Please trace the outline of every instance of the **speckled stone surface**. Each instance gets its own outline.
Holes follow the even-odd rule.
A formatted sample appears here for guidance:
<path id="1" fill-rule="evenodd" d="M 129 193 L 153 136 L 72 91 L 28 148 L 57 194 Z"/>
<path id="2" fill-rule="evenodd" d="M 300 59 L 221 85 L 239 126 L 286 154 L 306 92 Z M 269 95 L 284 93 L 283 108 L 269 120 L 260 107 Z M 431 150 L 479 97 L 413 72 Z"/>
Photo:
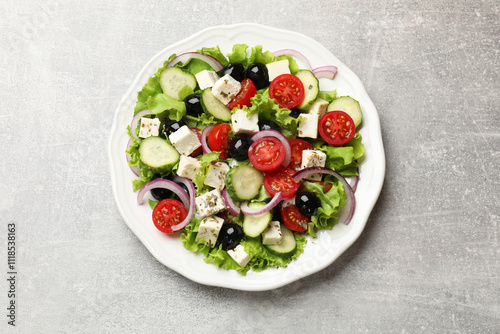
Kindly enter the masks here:
<path id="1" fill-rule="evenodd" d="M 500 172 L 500 32 L 499 1 L 360 1 L 218 1 L 204 2 L 194 0 L 139 2 L 90 1 L 70 2 L 61 0 L 23 1 L 3 0 L 0 6 L 0 153 L 1 217 L 0 248 L 0 332 L 39 333 L 225 333 L 330 333 L 500 333 Z M 296 283 L 268 292 L 244 292 L 204 286 L 190 281 L 160 264 L 127 227 L 117 209 L 112 194 L 106 148 L 114 111 L 139 70 L 158 51 L 208 26 L 242 22 L 254 22 L 303 33 L 322 43 L 359 76 L 380 113 L 387 165 L 383 191 L 360 239 L 330 267 Z M 8 326 L 7 226 L 10 222 L 16 224 L 16 327 Z"/>

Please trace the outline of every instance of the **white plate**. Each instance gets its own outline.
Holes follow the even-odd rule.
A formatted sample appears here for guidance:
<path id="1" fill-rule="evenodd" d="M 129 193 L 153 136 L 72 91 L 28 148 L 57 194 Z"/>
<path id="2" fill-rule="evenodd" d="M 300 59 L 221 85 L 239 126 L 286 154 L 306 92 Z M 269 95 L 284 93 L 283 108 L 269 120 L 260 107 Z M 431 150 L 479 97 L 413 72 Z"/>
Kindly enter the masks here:
<path id="1" fill-rule="evenodd" d="M 381 190 L 385 173 L 385 160 L 379 118 L 375 107 L 357 76 L 335 57 L 330 51 L 314 40 L 298 33 L 255 24 L 239 24 L 209 28 L 164 49 L 151 59 L 141 71 L 122 100 L 115 114 L 108 148 L 111 167 L 112 188 L 118 208 L 129 228 L 133 231 L 155 258 L 168 267 L 192 280 L 203 284 L 242 290 L 255 291 L 269 290 L 280 287 L 324 269 L 336 260 L 361 234 Z M 148 204 L 137 206 L 136 197 L 137 193 L 132 192 L 131 183 L 135 176 L 127 165 L 124 152 L 128 139 L 125 129 L 132 119 L 137 95 L 149 78 L 173 52 L 177 54 L 189 51 L 195 51 L 203 47 L 219 46 L 224 54 L 230 53 L 233 44 L 244 43 L 250 46 L 262 45 L 264 50 L 274 51 L 291 48 L 299 51 L 308 58 L 313 68 L 326 65 L 334 65 L 338 67 L 338 73 L 333 81 L 320 79 L 321 90 L 337 89 L 338 95 L 349 95 L 358 100 L 363 112 L 363 123 L 360 130 L 366 150 L 360 169 L 360 179 L 356 194 L 357 206 L 353 219 L 348 226 L 337 224 L 332 230 L 319 232 L 314 242 L 309 238 L 303 254 L 286 268 L 272 268 L 259 273 L 250 271 L 244 277 L 233 270 L 229 271 L 216 268 L 214 265 L 205 263 L 202 255 L 185 250 L 177 235 L 167 235 L 158 231 L 151 222 L 151 210 Z"/>

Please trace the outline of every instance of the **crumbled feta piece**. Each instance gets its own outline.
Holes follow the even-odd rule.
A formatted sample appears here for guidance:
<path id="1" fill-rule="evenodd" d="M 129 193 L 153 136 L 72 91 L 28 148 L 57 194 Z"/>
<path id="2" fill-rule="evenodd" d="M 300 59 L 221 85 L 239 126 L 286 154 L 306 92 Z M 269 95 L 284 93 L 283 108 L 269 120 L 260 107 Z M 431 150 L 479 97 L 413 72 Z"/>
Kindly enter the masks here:
<path id="1" fill-rule="evenodd" d="M 242 267 L 245 267 L 251 259 L 251 258 L 248 253 L 245 252 L 243 245 L 239 244 L 235 247 L 236 248 L 227 251 L 228 253 L 235 262 Z"/>
<path id="2" fill-rule="evenodd" d="M 301 116 L 304 120 L 298 124 L 298 137 L 307 138 L 312 138 L 316 139 L 317 137 L 318 127 L 319 115 L 317 114 L 306 113 L 302 113 Z"/>
<path id="3" fill-rule="evenodd" d="M 204 184 L 215 188 L 221 190 L 224 188 L 225 177 L 230 168 L 226 163 L 222 162 L 217 162 L 214 164 L 212 164 L 208 167 Z"/>
<path id="4" fill-rule="evenodd" d="M 214 71 L 206 70 L 202 70 L 204 71 L 198 72 L 195 76 L 195 77 L 198 83 L 200 89 L 203 90 L 210 87 L 213 87 L 215 83 L 219 78 L 218 74 Z"/>
<path id="5" fill-rule="evenodd" d="M 317 114 L 320 118 L 326 111 L 329 103 L 326 101 L 320 98 L 317 98 L 316 100 L 310 108 L 309 111 L 310 114 Z"/>
<path id="6" fill-rule="evenodd" d="M 220 191 L 218 188 L 213 190 L 205 193 L 195 198 L 195 203 L 198 214 L 203 218 L 217 213 L 223 211 L 226 207 Z"/>
<path id="7" fill-rule="evenodd" d="M 271 221 L 267 229 L 263 232 L 262 237 L 262 244 L 267 245 L 275 244 L 279 244 L 281 242 L 282 238 L 282 234 L 281 230 L 280 223 L 279 221 Z"/>
<path id="8" fill-rule="evenodd" d="M 184 177 L 188 178 L 192 180 L 198 172 L 200 168 L 200 162 L 195 158 L 183 155 L 181 155 L 177 172 L 178 176 Z"/>
<path id="9" fill-rule="evenodd" d="M 232 129 L 234 134 L 246 133 L 251 134 L 257 133 L 259 130 L 258 121 L 259 121 L 257 113 L 252 113 L 250 117 L 247 117 L 247 112 L 241 109 L 239 109 L 231 115 Z"/>
<path id="10" fill-rule="evenodd" d="M 195 240 L 197 242 L 205 241 L 208 247 L 214 247 L 216 243 L 219 233 L 224 222 L 224 219 L 216 216 L 211 216 L 203 219 L 200 224 L 198 230 Z"/>
<path id="11" fill-rule="evenodd" d="M 231 77 L 228 73 L 214 83 L 212 90 L 212 94 L 225 105 L 227 105 L 239 92 L 241 88 L 240 82 Z"/>
<path id="12" fill-rule="evenodd" d="M 326 154 L 320 150 L 303 150 L 302 153 L 302 162 L 301 169 L 312 167 L 325 167 L 326 159 Z M 306 179 L 314 181 L 321 181 L 322 177 L 322 173 L 318 173 L 308 176 Z"/>
<path id="13" fill-rule="evenodd" d="M 184 125 L 176 131 L 169 135 L 169 139 L 172 144 L 177 150 L 181 155 L 188 155 L 195 151 L 197 148 L 201 147 L 201 143 L 196 134 L 189 129 L 186 125 Z"/>
<path id="14" fill-rule="evenodd" d="M 289 66 L 289 62 L 288 59 L 284 59 L 271 63 L 267 64 L 266 66 L 268 70 L 269 80 L 270 82 L 280 75 L 285 74 L 291 74 Z"/>
<path id="15" fill-rule="evenodd" d="M 159 134 L 160 120 L 157 118 L 152 119 L 143 117 L 141 119 L 139 137 L 143 138 L 147 138 L 151 136 L 158 136 Z"/>

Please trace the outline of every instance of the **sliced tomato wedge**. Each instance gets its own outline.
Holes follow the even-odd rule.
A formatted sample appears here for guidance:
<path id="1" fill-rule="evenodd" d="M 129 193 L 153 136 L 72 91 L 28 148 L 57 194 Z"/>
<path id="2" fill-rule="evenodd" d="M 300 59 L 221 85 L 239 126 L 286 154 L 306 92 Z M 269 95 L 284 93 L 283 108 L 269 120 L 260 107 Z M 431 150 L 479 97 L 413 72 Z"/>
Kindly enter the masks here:
<path id="1" fill-rule="evenodd" d="M 300 139 L 290 139 L 289 141 L 291 148 L 291 159 L 290 164 L 287 166 L 292 169 L 297 170 L 301 168 L 302 160 L 302 151 L 305 150 L 311 150 L 312 148 L 311 143 L 310 145 L 307 141 Z"/>
<path id="2" fill-rule="evenodd" d="M 295 204 L 287 204 L 283 203 L 281 210 L 281 214 L 283 223 L 290 229 L 294 231 L 303 232 L 308 229 L 308 223 L 311 222 L 310 218 L 304 215 L 300 212 Z"/>
<path id="3" fill-rule="evenodd" d="M 297 76 L 290 74 L 282 74 L 275 78 L 271 83 L 269 87 L 269 96 L 277 102 L 280 108 L 286 108 L 291 109 L 300 104 L 304 97 L 304 87 L 301 80 Z"/>
<path id="4" fill-rule="evenodd" d="M 201 146 L 199 148 L 194 151 L 189 155 L 192 157 L 194 157 L 198 156 L 203 153 L 203 150 Z M 190 128 L 197 136 L 201 143 L 201 138 L 202 132 L 199 128 L 193 127 L 194 128 Z"/>
<path id="5" fill-rule="evenodd" d="M 331 111 L 323 115 L 320 120 L 318 126 L 321 137 L 328 143 L 332 145 L 342 145 L 350 141 L 353 137 L 356 131 L 354 122 L 350 116 L 343 111 Z"/>
<path id="6" fill-rule="evenodd" d="M 249 78 L 245 79 L 241 82 L 241 88 L 239 93 L 227 104 L 228 108 L 232 109 L 238 106 L 239 105 L 240 107 L 245 106 L 251 106 L 251 100 L 250 100 L 257 92 L 257 90 L 255 85 Z"/>
<path id="7" fill-rule="evenodd" d="M 296 192 L 300 186 L 300 182 L 293 181 L 292 177 L 295 173 L 295 171 L 289 168 L 284 167 L 280 167 L 276 169 L 265 174 L 263 181 L 264 186 L 269 195 L 273 197 L 278 193 L 281 192 L 284 198 L 289 198 L 293 196 Z"/>
<path id="8" fill-rule="evenodd" d="M 187 211 L 184 205 L 180 201 L 173 199 L 166 199 L 159 202 L 155 207 L 153 211 L 152 217 L 154 224 L 161 232 L 169 234 L 175 233 L 172 231 L 172 227 L 182 222 L 187 216 Z"/>
<path id="9" fill-rule="evenodd" d="M 285 149 L 283 145 L 277 138 L 273 137 L 263 137 L 253 142 L 250 147 L 248 155 L 250 161 L 254 167 L 260 170 L 265 171 L 269 171 L 273 170 L 277 168 L 283 163 L 285 156 Z"/>
<path id="10" fill-rule="evenodd" d="M 229 138 L 229 134 L 231 130 L 231 126 L 227 123 L 221 123 L 223 124 L 216 125 L 210 132 L 208 136 L 208 144 L 209 148 L 213 151 L 217 151 L 221 152 L 220 155 L 220 159 L 226 159 L 230 156 L 228 151 L 230 139 Z"/>

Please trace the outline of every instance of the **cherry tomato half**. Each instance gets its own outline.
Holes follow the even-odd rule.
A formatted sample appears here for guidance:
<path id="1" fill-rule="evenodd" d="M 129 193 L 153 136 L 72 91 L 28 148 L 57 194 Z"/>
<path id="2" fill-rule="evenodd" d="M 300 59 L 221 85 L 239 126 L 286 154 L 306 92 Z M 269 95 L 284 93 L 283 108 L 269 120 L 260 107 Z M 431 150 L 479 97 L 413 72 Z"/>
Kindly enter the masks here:
<path id="1" fill-rule="evenodd" d="M 253 142 L 250 147 L 248 155 L 250 161 L 254 167 L 260 170 L 265 171 L 269 171 L 273 170 L 277 168 L 282 164 L 285 157 L 285 150 L 282 143 L 276 138 L 274 137 L 263 137 Z"/>
<path id="2" fill-rule="evenodd" d="M 302 151 L 305 150 L 311 150 L 312 148 L 311 143 L 310 145 L 307 141 L 300 139 L 290 139 L 289 141 L 291 148 L 291 159 L 290 163 L 288 167 L 294 170 L 297 170 L 301 168 L 302 160 Z"/>
<path id="3" fill-rule="evenodd" d="M 239 93 L 227 104 L 228 108 L 232 109 L 239 105 L 241 106 L 239 107 L 246 106 L 251 106 L 251 102 L 250 98 L 252 98 L 257 92 L 257 90 L 255 84 L 249 79 L 244 79 L 241 83 L 241 88 Z"/>
<path id="4" fill-rule="evenodd" d="M 297 76 L 290 74 L 282 74 L 275 78 L 271 83 L 269 87 L 269 96 L 277 102 L 280 108 L 286 108 L 291 109 L 300 104 L 304 97 L 304 89 L 303 85 L 301 81 Z"/>
<path id="5" fill-rule="evenodd" d="M 350 141 L 353 137 L 356 131 L 354 122 L 350 116 L 343 111 L 330 111 L 322 116 L 319 122 L 318 126 L 320 135 L 324 140 L 330 144 L 335 145 L 342 145 Z"/>
<path id="6" fill-rule="evenodd" d="M 213 151 L 217 151 L 221 152 L 220 159 L 227 159 L 229 156 L 228 149 L 230 140 L 229 139 L 229 134 L 231 130 L 231 126 L 227 123 L 221 123 L 223 124 L 216 125 L 210 132 L 208 136 L 208 144 L 209 148 Z"/>
<path id="7" fill-rule="evenodd" d="M 300 212 L 295 204 L 283 204 L 281 210 L 281 214 L 283 222 L 288 228 L 294 231 L 303 232 L 308 229 L 308 223 L 311 221 L 310 218 L 304 215 Z"/>
<path id="8" fill-rule="evenodd" d="M 269 195 L 273 197 L 278 193 L 281 192 L 284 198 L 289 198 L 293 196 L 296 192 L 300 186 L 300 182 L 293 181 L 292 177 L 295 173 L 295 171 L 289 168 L 284 167 L 280 167 L 276 169 L 265 174 L 263 181 L 264 186 Z"/>
<path id="9" fill-rule="evenodd" d="M 184 205 L 180 201 L 173 199 L 166 199 L 159 202 L 155 207 L 153 211 L 152 217 L 154 224 L 161 232 L 169 234 L 175 233 L 172 231 L 172 227 L 182 222 L 187 216 L 187 211 Z"/>
<path id="10" fill-rule="evenodd" d="M 193 127 L 194 128 L 190 128 L 193 133 L 195 133 L 200 141 L 201 143 L 201 136 L 202 132 L 199 128 Z M 191 157 L 195 157 L 198 156 L 203 153 L 202 147 L 200 146 L 199 148 L 194 151 L 190 154 Z"/>

